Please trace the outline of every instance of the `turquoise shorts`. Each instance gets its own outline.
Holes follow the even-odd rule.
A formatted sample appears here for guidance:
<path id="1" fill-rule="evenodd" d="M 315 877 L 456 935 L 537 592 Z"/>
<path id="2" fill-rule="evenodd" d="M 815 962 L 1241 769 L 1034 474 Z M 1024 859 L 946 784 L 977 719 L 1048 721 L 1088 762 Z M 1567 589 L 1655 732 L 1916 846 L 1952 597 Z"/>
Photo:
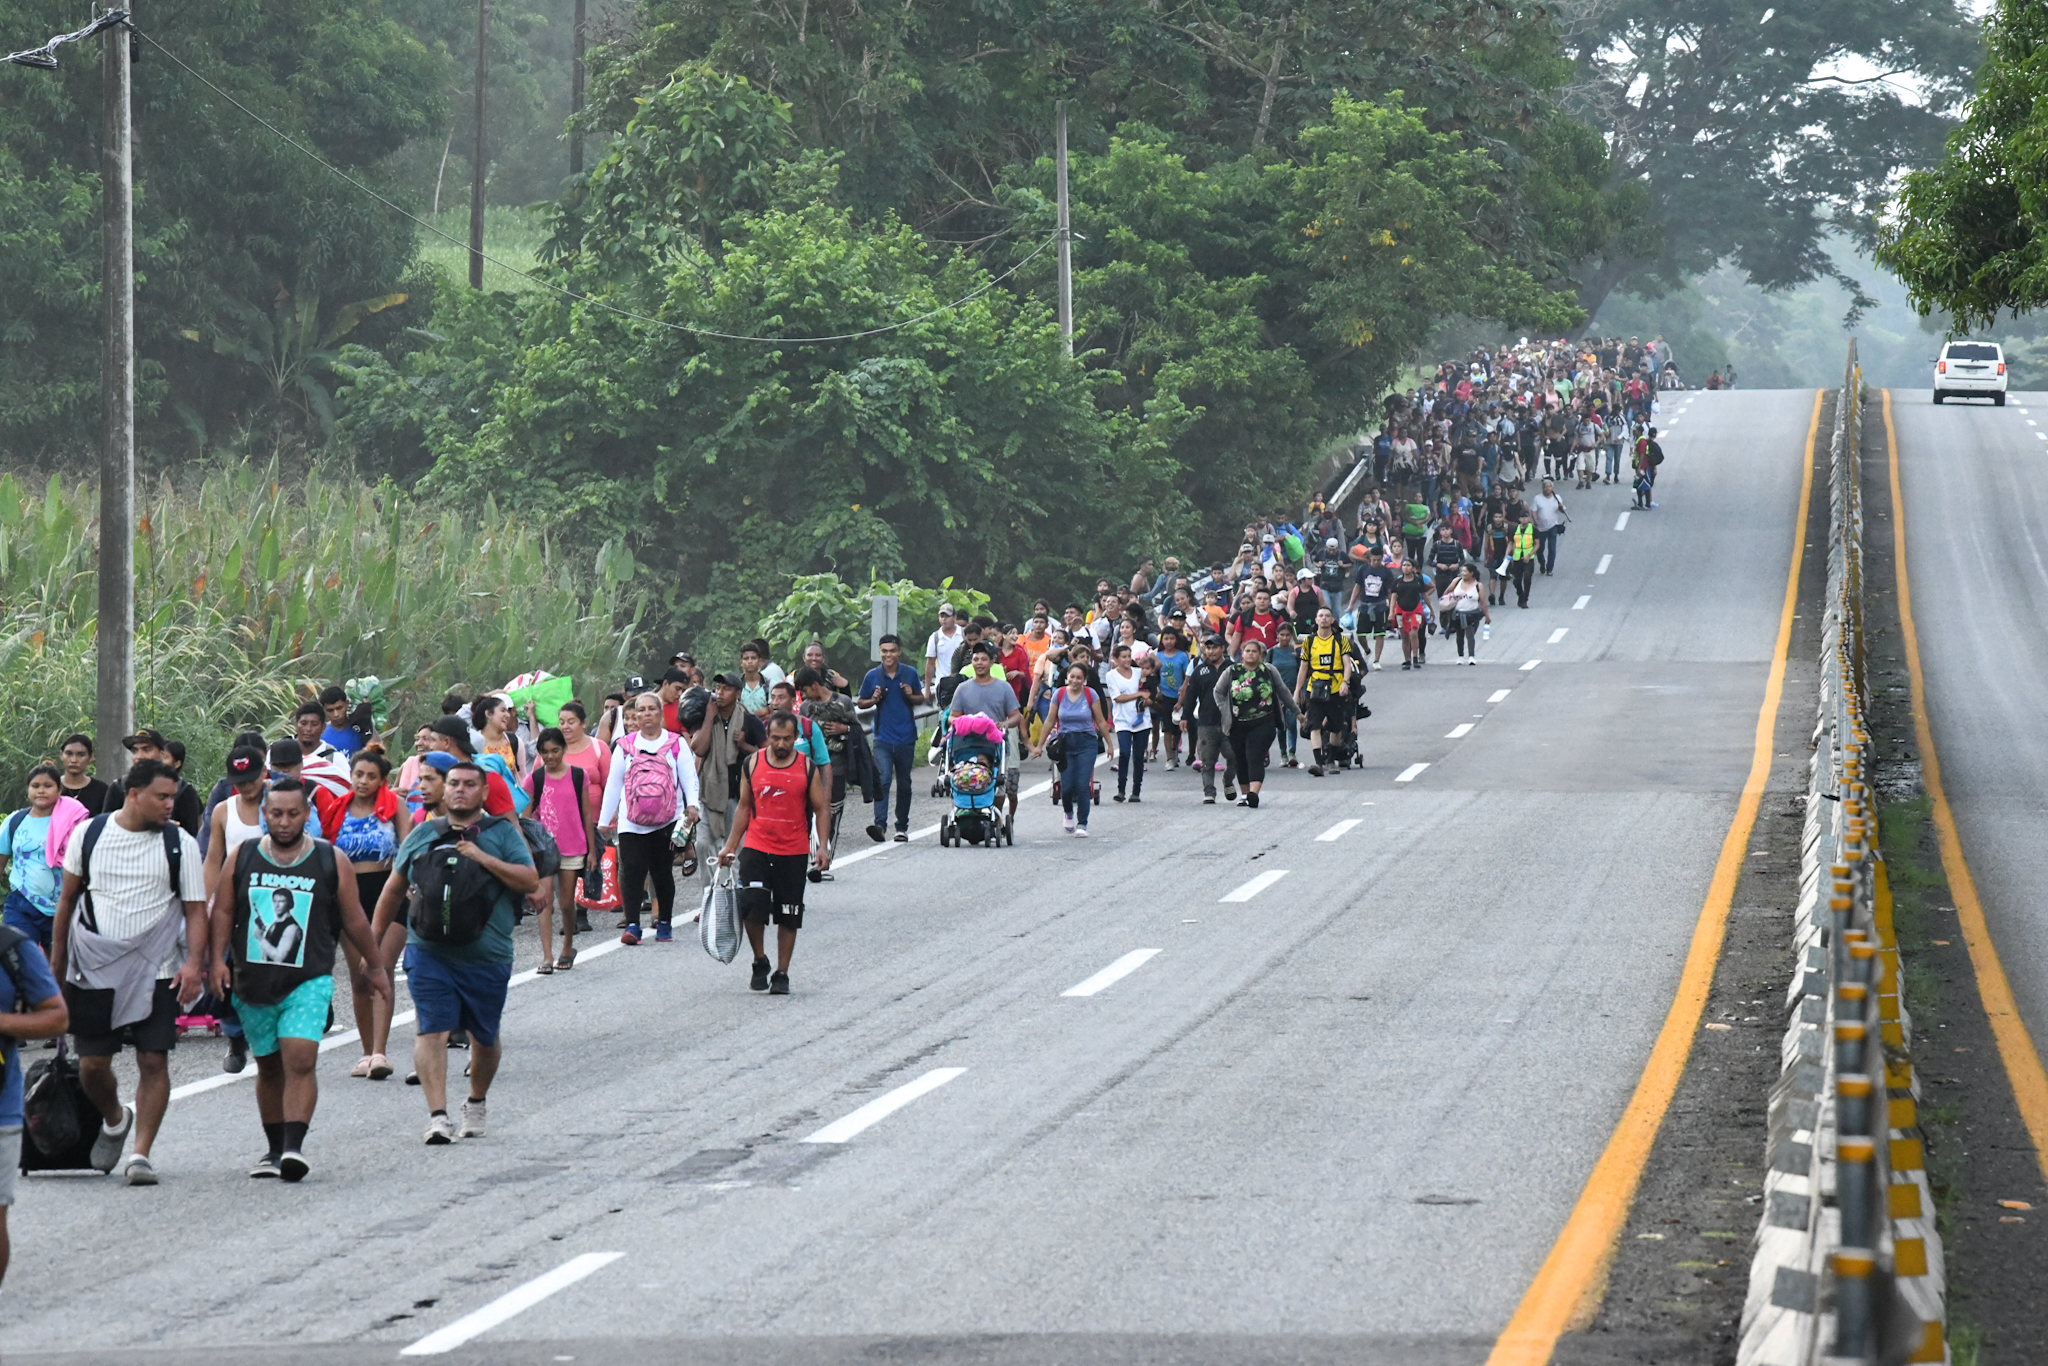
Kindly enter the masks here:
<path id="1" fill-rule="evenodd" d="M 326 1032 L 334 988 L 334 978 L 327 976 L 304 982 L 277 1004 L 259 1005 L 236 999 L 235 1004 L 251 1053 L 259 1058 L 278 1052 L 280 1038 L 320 1041 Z"/>

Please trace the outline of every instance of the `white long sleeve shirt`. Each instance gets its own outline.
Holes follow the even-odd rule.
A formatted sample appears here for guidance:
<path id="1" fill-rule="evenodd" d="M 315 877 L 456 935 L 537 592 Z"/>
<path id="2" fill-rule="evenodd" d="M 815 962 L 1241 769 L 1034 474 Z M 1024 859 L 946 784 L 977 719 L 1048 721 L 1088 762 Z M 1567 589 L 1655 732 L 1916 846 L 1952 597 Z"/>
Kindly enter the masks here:
<path id="1" fill-rule="evenodd" d="M 681 820 L 685 809 L 700 806 L 695 757 L 684 737 L 665 731 L 659 737 L 649 738 L 636 730 L 616 742 L 604 794 L 599 825 L 610 827 L 616 818 L 618 829 L 627 833 L 646 834 L 661 827 L 641 825 L 625 818 L 621 810 L 623 787 L 631 756 L 627 747 L 635 745 L 640 753 L 653 754 L 665 745 L 672 747 L 668 762 L 675 777 L 676 790 L 680 795 L 677 816 Z"/>

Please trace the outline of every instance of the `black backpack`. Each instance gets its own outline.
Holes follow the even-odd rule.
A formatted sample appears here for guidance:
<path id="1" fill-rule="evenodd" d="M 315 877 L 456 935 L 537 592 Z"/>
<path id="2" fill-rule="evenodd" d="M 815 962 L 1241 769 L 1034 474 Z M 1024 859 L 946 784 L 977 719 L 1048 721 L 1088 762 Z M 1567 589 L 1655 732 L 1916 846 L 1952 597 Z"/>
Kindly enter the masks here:
<path id="1" fill-rule="evenodd" d="M 97 934 L 98 928 L 91 897 L 91 858 L 108 822 L 114 817 L 105 814 L 91 818 L 86 826 L 81 845 L 81 889 L 73 907 L 79 923 Z M 162 836 L 171 892 L 175 897 L 181 893 L 182 843 L 179 837 L 181 828 L 173 821 L 163 827 Z"/>
<path id="2" fill-rule="evenodd" d="M 24 1130 L 19 1163 L 20 1171 L 85 1169 L 90 1166 L 90 1156 L 101 1118 L 96 1106 L 85 1096 L 76 1065 L 60 1037 L 56 1055 L 30 1065 L 24 1080 Z M 20 948 L 28 937 L 12 927 L 0 927 L 0 964 L 15 986 L 17 1010 L 32 1006 L 21 986 L 26 979 Z"/>
<path id="3" fill-rule="evenodd" d="M 477 942 L 493 913 L 501 890 L 498 880 L 476 860 L 460 856 L 454 849 L 459 840 L 454 831 L 444 826 L 434 841 L 411 862 L 408 875 L 412 890 L 408 915 L 410 928 L 425 942 L 455 947 Z M 474 828 L 478 833 L 499 823 L 501 818 L 487 817 Z"/>

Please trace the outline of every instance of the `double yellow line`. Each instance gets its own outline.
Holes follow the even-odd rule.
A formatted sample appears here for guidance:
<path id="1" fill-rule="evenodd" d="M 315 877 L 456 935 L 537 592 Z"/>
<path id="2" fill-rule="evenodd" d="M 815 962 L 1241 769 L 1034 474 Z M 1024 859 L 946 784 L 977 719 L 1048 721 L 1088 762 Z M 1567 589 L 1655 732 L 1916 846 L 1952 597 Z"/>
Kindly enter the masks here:
<path id="1" fill-rule="evenodd" d="M 1567 1222 L 1488 1358 L 1487 1366 L 1545 1366 L 1563 1333 L 1588 1326 L 1600 1305 L 1615 1251 L 1658 1130 L 1682 1077 L 1709 993 L 1744 856 L 1769 773 L 1775 718 L 1780 706 L 1811 503 L 1815 451 L 1823 394 L 1817 393 L 1807 435 L 1797 520 L 1777 641 L 1757 725 L 1752 765 L 1713 874 L 1674 999 L 1631 1100 L 1599 1158 Z M 2044 1174 L 2048 1177 L 2048 1073 L 2023 1022 L 1988 928 L 1942 783 L 1928 716 L 1906 561 L 1905 511 L 1889 390 L 1882 402 L 1888 445 L 1896 574 L 1915 725 L 1942 858 L 1983 1003 L 2021 1114 Z"/>

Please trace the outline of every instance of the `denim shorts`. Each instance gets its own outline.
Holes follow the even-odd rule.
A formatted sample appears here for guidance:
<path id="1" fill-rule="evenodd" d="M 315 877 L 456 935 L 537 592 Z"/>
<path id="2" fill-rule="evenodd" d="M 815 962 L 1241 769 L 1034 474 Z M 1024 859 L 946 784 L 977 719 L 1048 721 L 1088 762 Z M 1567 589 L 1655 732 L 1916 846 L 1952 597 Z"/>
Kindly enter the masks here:
<path id="1" fill-rule="evenodd" d="M 443 1033 L 463 1028 L 478 1045 L 490 1046 L 497 1043 L 512 967 L 505 963 L 463 963 L 446 961 L 415 945 L 408 945 L 403 954 L 408 986 L 416 1011 L 415 1036 Z"/>

